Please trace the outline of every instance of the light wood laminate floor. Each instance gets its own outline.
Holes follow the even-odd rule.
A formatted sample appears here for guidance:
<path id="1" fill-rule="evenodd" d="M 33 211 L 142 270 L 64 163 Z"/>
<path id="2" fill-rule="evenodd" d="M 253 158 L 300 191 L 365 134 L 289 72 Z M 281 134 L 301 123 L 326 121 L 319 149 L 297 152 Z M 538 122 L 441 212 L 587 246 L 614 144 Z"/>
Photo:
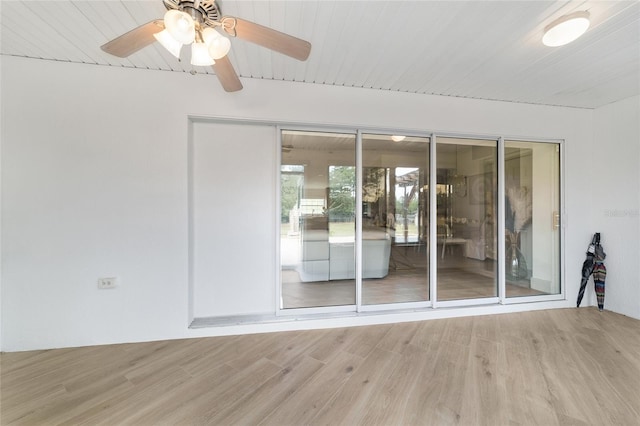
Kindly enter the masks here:
<path id="1" fill-rule="evenodd" d="M 261 425 L 449 425 L 638 425 L 640 418 L 640 321 L 594 308 L 580 308 L 437 320 L 386 325 L 115 345 L 1 354 L 1 425 L 118 424 L 153 425 L 168 424 Z"/>

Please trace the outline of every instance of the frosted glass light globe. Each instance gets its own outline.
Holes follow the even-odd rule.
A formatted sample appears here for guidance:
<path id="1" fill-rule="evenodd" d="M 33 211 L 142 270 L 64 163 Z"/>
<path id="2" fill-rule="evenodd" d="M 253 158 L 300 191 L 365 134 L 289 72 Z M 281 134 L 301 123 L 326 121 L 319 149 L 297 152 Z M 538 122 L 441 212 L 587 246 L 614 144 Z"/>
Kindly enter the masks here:
<path id="1" fill-rule="evenodd" d="M 205 43 L 192 43 L 192 53 L 191 64 L 197 66 L 209 66 L 215 63 L 214 59 L 209 55 L 208 49 Z"/>
<path id="2" fill-rule="evenodd" d="M 154 34 L 154 36 L 159 43 L 164 47 L 174 56 L 179 59 L 180 57 L 180 52 L 183 44 L 173 38 L 166 29 L 158 33 Z"/>
<path id="3" fill-rule="evenodd" d="M 209 50 L 209 55 L 214 59 L 219 59 L 227 55 L 230 49 L 231 45 L 230 40 L 218 33 L 219 32 L 212 28 L 206 28 L 202 34 L 203 39 Z"/>
<path id="4" fill-rule="evenodd" d="M 166 30 L 170 33 L 173 38 L 183 44 L 191 44 L 195 39 L 195 23 L 192 17 L 188 14 L 184 12 L 176 10 L 168 10 L 164 16 L 164 23 Z"/>

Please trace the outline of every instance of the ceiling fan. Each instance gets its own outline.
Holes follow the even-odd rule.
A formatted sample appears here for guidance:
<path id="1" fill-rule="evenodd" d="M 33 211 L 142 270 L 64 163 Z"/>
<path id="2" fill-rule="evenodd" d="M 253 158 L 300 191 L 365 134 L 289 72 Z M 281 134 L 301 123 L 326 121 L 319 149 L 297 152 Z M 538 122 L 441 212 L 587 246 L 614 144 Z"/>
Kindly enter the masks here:
<path id="1" fill-rule="evenodd" d="M 232 37 L 237 37 L 302 61 L 308 58 L 312 46 L 309 42 L 258 24 L 235 17 L 221 15 L 220 9 L 215 0 L 162 0 L 167 11 L 162 19 L 156 19 L 140 26 L 100 46 L 102 50 L 115 56 L 124 58 L 157 41 L 179 60 L 182 46 L 191 44 L 191 64 L 198 66 L 211 66 L 226 92 L 240 91 L 243 87 L 227 55 L 230 49 L 230 40 L 219 32 L 222 32 Z"/>

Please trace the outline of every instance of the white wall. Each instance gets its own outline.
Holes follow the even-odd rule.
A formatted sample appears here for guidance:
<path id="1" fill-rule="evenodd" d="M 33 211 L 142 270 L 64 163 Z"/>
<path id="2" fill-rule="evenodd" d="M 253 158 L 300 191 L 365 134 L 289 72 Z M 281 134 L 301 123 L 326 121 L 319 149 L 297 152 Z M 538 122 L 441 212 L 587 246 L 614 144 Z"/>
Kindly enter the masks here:
<path id="1" fill-rule="evenodd" d="M 233 315 L 274 313 L 276 308 L 275 289 L 264 282 L 275 275 L 277 260 L 274 249 L 276 214 L 275 196 L 276 144 L 276 126 L 266 126 L 197 122 L 192 125 L 192 188 L 193 199 L 191 211 L 193 250 L 191 256 L 192 263 L 193 317 L 229 316 Z"/>
<path id="2" fill-rule="evenodd" d="M 159 95 L 148 89 L 166 84 L 163 73 L 141 73 L 130 80 L 125 73 L 105 73 L 97 66 L 76 67 L 44 61 L 24 60 L 2 57 L 2 143 L 3 265 L 3 350 L 9 350 L 157 339 L 184 334 L 187 320 L 183 307 L 187 304 L 185 281 L 187 268 L 186 217 L 186 118 L 184 113 L 165 109 Z M 96 290 L 96 278 L 119 277 L 122 286 L 113 290 Z"/>
<path id="3" fill-rule="evenodd" d="M 533 137 L 562 138 L 566 140 L 566 266 L 567 301 L 555 306 L 574 306 L 586 239 L 595 225 L 584 210 L 594 194 L 584 179 L 594 174 L 591 125 L 594 112 L 586 110 L 417 95 L 338 87 L 243 79 L 245 90 L 234 94 L 223 93 L 214 76 L 150 71 L 2 57 L 2 349 L 7 351 L 187 337 L 252 331 L 345 325 L 365 321 L 357 318 L 261 327 L 188 330 L 188 115 L 258 119 L 492 134 Z M 616 250 L 607 228 L 601 228 L 612 260 L 626 250 L 637 255 L 637 240 L 623 239 Z M 121 286 L 113 290 L 96 290 L 97 277 L 118 276 Z M 452 311 L 440 310 L 441 316 L 496 312 L 502 307 Z M 638 270 L 618 268 L 619 281 L 637 279 Z M 274 276 L 264 276 L 264 286 L 274 289 Z M 604 186 L 621 182 L 604 174 Z M 369 322 L 394 320 L 389 314 L 383 319 L 367 317 Z M 275 179 L 276 169 L 264 179 Z M 518 309 L 540 309 L 543 304 Z M 254 235 L 239 235 L 251 241 Z M 628 180 L 638 176 L 629 171 Z M 617 165 L 617 156 L 609 165 Z"/>
<path id="4" fill-rule="evenodd" d="M 601 232 L 601 242 L 607 254 L 605 264 L 607 271 L 605 302 L 605 309 L 610 310 L 640 319 L 640 110 L 640 97 L 636 96 L 622 101 L 599 108 L 594 111 L 594 137 L 589 149 L 595 154 L 590 165 L 591 170 L 584 182 L 585 186 L 589 188 L 589 197 L 581 202 L 582 208 L 591 212 L 592 232 Z M 589 244 L 591 235 L 585 233 L 581 236 L 585 249 Z M 588 286 L 593 287 L 592 280 Z"/>

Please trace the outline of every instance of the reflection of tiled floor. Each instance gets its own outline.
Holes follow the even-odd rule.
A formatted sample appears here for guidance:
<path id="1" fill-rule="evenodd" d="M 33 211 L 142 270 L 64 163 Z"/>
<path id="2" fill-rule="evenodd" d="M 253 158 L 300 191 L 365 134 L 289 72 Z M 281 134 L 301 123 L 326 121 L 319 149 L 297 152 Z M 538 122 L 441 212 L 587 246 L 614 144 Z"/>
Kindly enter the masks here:
<path id="1" fill-rule="evenodd" d="M 363 304 L 376 304 L 410 302 L 428 300 L 429 294 L 428 281 L 427 254 L 412 247 L 394 247 L 390 261 L 389 275 L 381 279 L 368 279 L 363 281 Z M 493 261 L 480 261 L 457 256 L 445 256 L 445 260 L 439 259 L 438 268 L 438 300 L 450 300 L 492 297 L 497 296 L 497 286 L 495 278 Z M 282 294 L 285 308 L 346 305 L 355 304 L 355 280 L 344 280 L 302 283 L 296 271 L 285 269 L 282 273 Z M 512 285 L 507 282 L 507 293 L 509 297 L 541 294 L 540 292 L 526 287 Z"/>

